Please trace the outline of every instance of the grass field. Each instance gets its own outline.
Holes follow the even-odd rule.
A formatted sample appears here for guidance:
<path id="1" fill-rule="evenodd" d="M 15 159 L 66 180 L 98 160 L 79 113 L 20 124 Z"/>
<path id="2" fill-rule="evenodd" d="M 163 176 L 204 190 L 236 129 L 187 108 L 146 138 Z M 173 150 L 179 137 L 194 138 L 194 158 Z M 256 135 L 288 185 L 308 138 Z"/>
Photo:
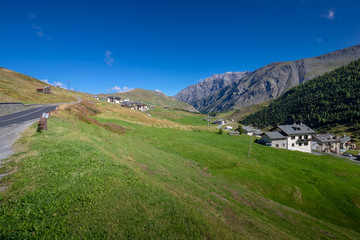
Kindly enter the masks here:
<path id="1" fill-rule="evenodd" d="M 2 171 L 16 170 L 3 179 L 1 184 L 8 187 L 5 192 L 0 193 L 0 238 L 19 239 L 37 238 L 51 239 L 220 239 L 360 239 L 360 166 L 336 158 L 275 149 L 252 143 L 251 157 L 247 158 L 250 140 L 248 136 L 232 136 L 216 134 L 215 130 L 203 131 L 206 126 L 198 125 L 194 115 L 182 116 L 188 121 L 180 121 L 168 115 L 162 119 L 131 110 L 118 108 L 112 104 L 100 103 L 97 111 L 90 105 L 79 108 L 64 105 L 48 122 L 48 131 L 37 133 L 34 126 L 27 131 L 18 144 L 26 147 L 15 155 Z M 120 125 L 123 131 L 110 131 Z"/>
<path id="2" fill-rule="evenodd" d="M 4 68 L 0 68 L 0 102 L 22 102 L 27 104 L 38 103 L 57 103 L 74 102 L 78 101 L 77 95 L 83 99 L 81 100 L 86 100 L 90 101 L 93 100 L 90 94 L 74 91 L 69 91 L 65 89 L 53 86 L 32 77 L 19 73 Z M 36 88 L 44 87 L 49 85 L 51 88 L 52 94 L 37 93 Z"/>

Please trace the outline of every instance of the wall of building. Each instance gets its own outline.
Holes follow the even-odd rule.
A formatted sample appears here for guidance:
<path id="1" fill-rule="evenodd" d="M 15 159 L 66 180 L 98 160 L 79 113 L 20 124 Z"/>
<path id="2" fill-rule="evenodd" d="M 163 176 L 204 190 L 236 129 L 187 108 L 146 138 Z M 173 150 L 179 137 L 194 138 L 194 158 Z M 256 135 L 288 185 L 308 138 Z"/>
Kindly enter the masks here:
<path id="1" fill-rule="evenodd" d="M 272 140 L 271 145 L 271 147 L 285 149 L 287 149 L 287 140 L 285 139 L 275 139 L 277 140 Z"/>
<path id="2" fill-rule="evenodd" d="M 298 151 L 311 153 L 311 141 L 308 141 L 306 146 L 305 144 L 307 143 L 305 142 L 300 141 L 304 139 L 304 135 L 300 135 L 299 136 L 294 136 L 294 139 L 291 139 L 291 137 L 288 137 L 287 142 L 289 151 L 290 150 L 294 150 Z M 310 134 L 309 136 L 308 134 L 308 138 L 311 138 Z M 300 136 L 303 138 L 301 139 L 299 139 Z"/>
<path id="3" fill-rule="evenodd" d="M 271 145 L 271 147 L 285 149 L 287 149 L 287 140 L 285 139 L 270 139 L 268 136 L 264 135 L 263 134 L 262 139 L 263 141 Z"/>

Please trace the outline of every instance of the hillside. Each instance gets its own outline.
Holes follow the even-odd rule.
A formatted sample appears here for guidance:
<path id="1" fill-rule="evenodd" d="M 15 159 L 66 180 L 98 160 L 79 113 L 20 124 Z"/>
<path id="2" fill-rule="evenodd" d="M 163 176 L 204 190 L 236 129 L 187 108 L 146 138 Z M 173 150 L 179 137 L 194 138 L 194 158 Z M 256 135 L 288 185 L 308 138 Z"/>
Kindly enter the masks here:
<path id="1" fill-rule="evenodd" d="M 83 103 L 74 105 L 61 106 L 48 121 L 48 131 L 38 133 L 34 124 L 20 140 L 23 147 L 21 152 L 13 156 L 2 171 L 16 170 L 1 180 L 0 187 L 6 187 L 6 192 L 0 192 L 0 239 L 128 239 L 181 239 L 359 239 L 360 201 L 359 178 L 360 170 L 359 166 L 331 156 L 320 156 L 271 148 L 256 143 L 251 146 L 251 159 L 247 157 L 250 137 L 246 135 L 235 137 L 217 134 L 213 131 L 193 131 L 191 124 L 180 124 L 175 121 L 152 118 L 141 112 L 118 108 L 115 104 L 101 103 L 94 105 Z"/>
<path id="2" fill-rule="evenodd" d="M 0 68 L 0 102 L 12 102 L 35 103 L 54 103 L 73 102 L 77 102 L 78 100 L 77 96 L 81 97 L 84 100 L 92 100 L 91 94 L 83 93 L 81 92 L 71 91 L 53 86 L 32 77 L 3 68 Z M 51 88 L 52 94 L 44 94 L 36 92 L 36 88 L 44 87 L 49 85 Z"/>
<path id="3" fill-rule="evenodd" d="M 230 84 L 243 78 L 251 72 L 243 71 L 245 72 L 231 72 L 223 74 L 215 74 L 211 77 L 207 78 L 201 82 L 190 86 L 182 90 L 174 97 L 180 101 L 185 102 L 191 105 L 193 105 L 199 100 L 207 97 L 219 90 Z"/>
<path id="4" fill-rule="evenodd" d="M 119 93 L 99 94 L 98 96 L 106 97 L 107 96 L 117 96 L 123 98 L 123 99 L 128 98 L 134 101 L 143 102 L 154 107 L 167 107 L 171 108 L 180 109 L 192 112 L 199 112 L 190 105 L 179 101 L 175 98 L 174 97 L 170 97 L 161 92 L 154 91 L 137 88 L 128 92 Z"/>
<path id="5" fill-rule="evenodd" d="M 359 45 L 336 51 L 316 57 L 287 62 L 277 62 L 271 63 L 251 73 L 243 78 L 228 85 L 218 91 L 207 97 L 199 100 L 192 105 L 201 112 L 214 112 L 237 109 L 264 102 L 278 98 L 285 92 L 293 87 L 303 83 L 313 78 L 340 67 L 360 58 L 360 44 Z"/>
<path id="6" fill-rule="evenodd" d="M 360 110 L 360 59 L 345 66 L 339 68 L 331 72 L 315 78 L 286 92 L 283 96 L 274 101 L 267 107 L 245 118 L 243 122 L 247 124 L 254 124 L 262 127 L 270 125 L 281 124 L 287 124 L 295 122 L 304 122 L 308 125 L 314 128 L 318 128 L 327 125 L 334 125 L 339 124 L 344 125 L 349 124 L 354 126 L 359 124 Z"/>

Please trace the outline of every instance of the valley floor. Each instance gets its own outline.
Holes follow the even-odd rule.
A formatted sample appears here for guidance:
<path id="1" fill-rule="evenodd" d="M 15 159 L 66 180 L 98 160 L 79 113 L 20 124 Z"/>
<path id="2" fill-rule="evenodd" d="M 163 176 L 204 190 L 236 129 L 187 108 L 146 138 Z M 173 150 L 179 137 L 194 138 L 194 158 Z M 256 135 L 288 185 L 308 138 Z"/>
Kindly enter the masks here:
<path id="1" fill-rule="evenodd" d="M 208 130 L 202 116 L 183 112 L 167 112 L 155 117 L 109 104 L 102 103 L 95 106 L 88 104 L 80 104 L 60 107 L 56 114 L 48 120 L 48 130 L 38 134 L 33 125 L 17 143 L 26 146 L 25 150 L 14 155 L 1 171 L 16 171 L 2 179 L 1 186 L 7 186 L 7 191 L 0 193 L 0 238 L 19 239 L 79 239 L 260 239 L 360 239 L 360 166 L 329 156 L 320 156 L 271 148 L 252 143 L 251 158 L 247 158 L 250 140 L 249 136 L 231 136 L 217 134 L 215 129 Z"/>

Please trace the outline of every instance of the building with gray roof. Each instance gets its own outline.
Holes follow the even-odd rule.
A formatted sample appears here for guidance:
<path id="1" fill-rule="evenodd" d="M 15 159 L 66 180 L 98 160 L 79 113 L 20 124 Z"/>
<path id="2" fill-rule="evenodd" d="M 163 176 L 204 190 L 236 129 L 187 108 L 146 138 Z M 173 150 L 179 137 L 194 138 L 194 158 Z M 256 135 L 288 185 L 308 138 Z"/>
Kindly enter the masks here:
<path id="1" fill-rule="evenodd" d="M 311 146 L 312 134 L 316 132 L 304 124 L 294 124 L 292 125 L 278 125 L 275 131 L 271 132 L 267 132 L 262 135 L 262 139 L 266 144 L 267 146 L 271 146 L 277 148 L 282 148 L 290 150 L 293 150 L 311 153 Z"/>

